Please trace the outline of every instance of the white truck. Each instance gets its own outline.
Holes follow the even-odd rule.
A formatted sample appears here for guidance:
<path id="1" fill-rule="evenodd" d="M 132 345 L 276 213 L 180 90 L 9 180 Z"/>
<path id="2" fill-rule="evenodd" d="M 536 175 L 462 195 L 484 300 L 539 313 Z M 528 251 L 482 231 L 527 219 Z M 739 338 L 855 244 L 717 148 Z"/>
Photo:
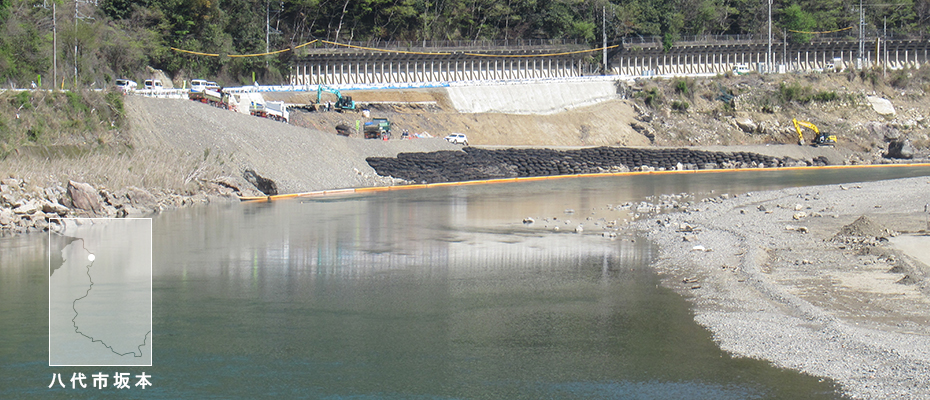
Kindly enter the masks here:
<path id="1" fill-rule="evenodd" d="M 286 104 L 282 101 L 266 101 L 263 103 L 251 103 L 249 110 L 251 115 L 267 118 L 287 123 L 289 120 L 289 113 Z"/>

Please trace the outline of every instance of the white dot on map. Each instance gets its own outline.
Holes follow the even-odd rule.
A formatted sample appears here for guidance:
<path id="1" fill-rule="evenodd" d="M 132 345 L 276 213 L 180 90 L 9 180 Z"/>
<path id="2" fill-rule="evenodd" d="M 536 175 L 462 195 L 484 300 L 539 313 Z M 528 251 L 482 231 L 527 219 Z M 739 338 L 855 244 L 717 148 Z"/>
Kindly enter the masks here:
<path id="1" fill-rule="evenodd" d="M 93 262 L 95 259 L 95 255 L 93 254 L 89 254 L 87 257 L 89 261 Z"/>

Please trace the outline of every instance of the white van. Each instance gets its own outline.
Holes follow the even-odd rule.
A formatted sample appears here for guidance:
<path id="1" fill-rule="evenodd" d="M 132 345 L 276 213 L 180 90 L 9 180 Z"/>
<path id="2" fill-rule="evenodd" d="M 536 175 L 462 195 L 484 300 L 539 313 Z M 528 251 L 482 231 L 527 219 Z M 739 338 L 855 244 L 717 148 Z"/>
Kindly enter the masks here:
<path id="1" fill-rule="evenodd" d="M 126 79 L 116 79 L 115 84 L 116 88 L 124 93 L 127 93 L 135 91 L 137 87 L 137 83 L 135 81 Z"/>
<path id="2" fill-rule="evenodd" d="M 155 90 L 161 90 L 163 89 L 163 85 L 161 81 L 156 79 L 148 79 L 144 81 L 144 89 Z"/>
<path id="3" fill-rule="evenodd" d="M 751 72 L 748 64 L 736 64 L 733 69 L 733 73 L 737 75 L 745 75 Z"/>
<path id="4" fill-rule="evenodd" d="M 201 92 L 206 88 L 208 83 L 206 80 L 202 79 L 193 79 L 192 81 L 191 79 L 191 84 L 190 91 L 193 92 Z"/>

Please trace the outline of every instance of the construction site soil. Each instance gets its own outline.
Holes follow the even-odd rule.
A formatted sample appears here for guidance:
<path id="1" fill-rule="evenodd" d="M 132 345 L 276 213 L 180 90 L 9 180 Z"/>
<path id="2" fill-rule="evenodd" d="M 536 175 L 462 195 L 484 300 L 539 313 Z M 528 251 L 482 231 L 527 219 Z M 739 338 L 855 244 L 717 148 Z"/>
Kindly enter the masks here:
<path id="1" fill-rule="evenodd" d="M 186 101 L 126 96 L 127 132 L 99 138 L 93 143 L 68 143 L 65 151 L 21 151 L 1 161 L 8 174 L 48 185 L 77 180 L 108 188 L 140 187 L 189 194 L 216 191 L 241 195 L 256 194 L 257 188 L 243 179 L 246 169 L 275 182 L 278 193 L 399 184 L 394 175 L 379 175 L 365 160 L 370 157 L 393 157 L 400 153 L 462 149 L 440 139 L 453 131 L 467 134 L 469 145 L 489 149 L 524 147 L 560 150 L 602 146 L 621 146 L 651 148 L 686 147 L 692 150 L 752 153 L 806 165 L 911 162 L 927 159 L 929 101 L 916 76 L 904 88 L 870 81 L 850 72 L 810 76 L 776 75 L 725 76 L 712 79 L 651 80 L 631 82 L 606 81 L 602 84 L 617 88 L 615 98 L 581 106 L 568 105 L 547 115 L 458 111 L 448 89 L 346 90 L 365 112 L 306 111 L 314 107 L 292 109 L 290 125 Z M 836 146 L 798 146 L 791 118 L 811 120 L 839 138 Z M 358 128 L 369 119 L 364 116 L 389 118 L 395 135 L 388 141 L 362 139 L 358 129 L 348 137 L 336 136 L 337 124 Z M 834 99 L 826 102 L 786 100 L 782 98 L 786 84 L 806 93 L 834 92 Z M 266 99 L 309 105 L 316 103 L 316 92 L 266 93 Z M 510 109 L 543 101 L 545 83 L 521 97 L 519 92 L 507 101 Z M 892 142 L 907 144 L 909 160 L 884 158 Z M 879 113 L 866 98 L 873 95 L 893 103 L 893 114 Z M 674 168 L 689 161 L 667 159 L 660 163 L 644 164 L 648 168 Z M 724 91 L 734 98 L 726 104 L 718 98 Z M 622 166 L 631 169 L 640 167 L 631 159 Z M 399 140 L 404 130 L 417 139 Z M 594 172 L 585 168 L 562 168 L 566 171 Z M 500 87 L 488 86 L 488 92 L 504 92 Z"/>

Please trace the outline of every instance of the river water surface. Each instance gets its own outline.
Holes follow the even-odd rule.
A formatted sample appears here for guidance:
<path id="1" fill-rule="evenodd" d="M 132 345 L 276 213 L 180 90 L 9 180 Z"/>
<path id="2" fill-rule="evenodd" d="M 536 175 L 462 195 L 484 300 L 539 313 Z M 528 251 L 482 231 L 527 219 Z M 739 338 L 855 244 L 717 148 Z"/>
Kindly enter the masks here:
<path id="1" fill-rule="evenodd" d="M 0 241 L 0 398 L 126 397 L 181 398 L 322 398 L 326 399 L 425 398 L 552 399 L 593 398 L 644 399 L 728 399 L 841 398 L 833 382 L 773 367 L 762 361 L 730 357 L 716 346 L 708 332 L 694 323 L 687 301 L 662 286 L 649 264 L 657 250 L 654 244 L 625 233 L 613 240 L 603 238 L 588 216 L 622 220 L 630 215 L 606 207 L 662 194 L 691 193 L 702 196 L 799 186 L 930 175 L 930 167 L 850 170 L 773 171 L 571 179 L 391 192 L 346 197 L 202 207 L 169 212 L 153 219 L 153 367 L 48 367 L 48 264 L 45 234 Z M 148 389 L 70 389 L 72 373 L 116 372 L 152 375 Z M 558 217 L 562 231 L 554 233 L 542 218 Z M 67 388 L 49 387 L 54 373 L 61 373 Z M 568 233 L 583 220 L 587 230 L 582 234 Z M 531 227 L 521 223 L 527 215 L 538 219 Z"/>

